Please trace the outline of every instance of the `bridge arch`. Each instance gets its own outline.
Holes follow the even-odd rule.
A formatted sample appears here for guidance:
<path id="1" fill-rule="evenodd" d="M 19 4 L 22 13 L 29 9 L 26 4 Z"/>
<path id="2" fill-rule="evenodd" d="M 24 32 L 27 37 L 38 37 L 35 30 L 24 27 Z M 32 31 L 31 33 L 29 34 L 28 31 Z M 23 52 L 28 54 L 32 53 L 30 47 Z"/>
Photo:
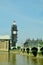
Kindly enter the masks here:
<path id="1" fill-rule="evenodd" d="M 43 47 L 42 48 L 41 46 L 40 51 L 43 56 Z"/>
<path id="2" fill-rule="evenodd" d="M 36 47 L 32 47 L 31 50 L 34 56 L 37 56 L 38 48 Z"/>
<path id="3" fill-rule="evenodd" d="M 26 51 L 29 55 L 29 50 L 31 49 L 27 48 L 26 47 Z"/>

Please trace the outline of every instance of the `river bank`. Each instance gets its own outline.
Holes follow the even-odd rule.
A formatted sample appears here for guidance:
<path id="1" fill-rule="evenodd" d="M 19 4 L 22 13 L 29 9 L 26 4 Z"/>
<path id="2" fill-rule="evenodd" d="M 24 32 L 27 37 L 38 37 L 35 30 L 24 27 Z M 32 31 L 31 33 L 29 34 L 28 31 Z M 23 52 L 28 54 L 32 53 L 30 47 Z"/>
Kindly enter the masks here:
<path id="1" fill-rule="evenodd" d="M 34 57 L 35 56 L 31 53 L 22 52 L 22 51 L 11 50 L 10 53 L 17 54 L 28 56 L 30 57 Z M 39 53 L 38 53 L 36 57 L 37 58 L 43 58 L 43 55 Z"/>

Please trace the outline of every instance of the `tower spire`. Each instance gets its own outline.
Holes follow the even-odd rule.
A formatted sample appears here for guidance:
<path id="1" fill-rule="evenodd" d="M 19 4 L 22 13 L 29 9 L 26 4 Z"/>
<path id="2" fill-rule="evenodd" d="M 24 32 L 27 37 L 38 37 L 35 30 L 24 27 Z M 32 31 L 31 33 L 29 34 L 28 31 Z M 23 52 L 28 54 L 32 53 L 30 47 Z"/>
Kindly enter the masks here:
<path id="1" fill-rule="evenodd" d="M 16 21 L 14 19 L 13 24 L 14 25 L 16 25 Z"/>

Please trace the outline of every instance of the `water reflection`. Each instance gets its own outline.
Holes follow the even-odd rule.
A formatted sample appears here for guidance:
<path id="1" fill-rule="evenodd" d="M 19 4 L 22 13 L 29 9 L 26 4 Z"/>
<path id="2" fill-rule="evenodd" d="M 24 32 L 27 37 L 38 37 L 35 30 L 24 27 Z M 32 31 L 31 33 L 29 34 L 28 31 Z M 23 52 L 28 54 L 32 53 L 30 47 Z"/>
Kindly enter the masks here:
<path id="1" fill-rule="evenodd" d="M 36 57 L 32 57 L 31 60 L 33 65 L 38 65 L 38 59 Z"/>
<path id="2" fill-rule="evenodd" d="M 6 53 L 0 52 L 0 62 L 8 62 L 8 53 Z"/>
<path id="3" fill-rule="evenodd" d="M 39 58 L 35 57 L 26 56 L 18 54 L 12 54 L 9 52 L 10 53 L 6 52 L 0 52 L 0 65 L 43 65 L 43 58 Z"/>
<path id="4" fill-rule="evenodd" d="M 31 57 L 31 59 L 32 65 L 43 65 L 43 58 Z"/>
<path id="5" fill-rule="evenodd" d="M 2 64 L 7 65 L 16 65 L 16 55 L 14 54 L 10 54 L 10 52 L 0 52 L 0 65 L 4 65 Z"/>
<path id="6" fill-rule="evenodd" d="M 8 56 L 8 62 L 12 65 L 16 65 L 16 54 L 11 54 L 9 51 Z"/>

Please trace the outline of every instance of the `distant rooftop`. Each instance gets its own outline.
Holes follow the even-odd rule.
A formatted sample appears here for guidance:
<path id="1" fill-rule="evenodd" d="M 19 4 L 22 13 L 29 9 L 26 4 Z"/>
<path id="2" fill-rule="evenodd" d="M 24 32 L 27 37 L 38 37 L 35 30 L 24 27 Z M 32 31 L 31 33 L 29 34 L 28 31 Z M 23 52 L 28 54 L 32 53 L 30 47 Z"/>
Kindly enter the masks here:
<path id="1" fill-rule="evenodd" d="M 0 35 L 0 39 L 10 39 L 10 36 L 8 35 Z"/>

